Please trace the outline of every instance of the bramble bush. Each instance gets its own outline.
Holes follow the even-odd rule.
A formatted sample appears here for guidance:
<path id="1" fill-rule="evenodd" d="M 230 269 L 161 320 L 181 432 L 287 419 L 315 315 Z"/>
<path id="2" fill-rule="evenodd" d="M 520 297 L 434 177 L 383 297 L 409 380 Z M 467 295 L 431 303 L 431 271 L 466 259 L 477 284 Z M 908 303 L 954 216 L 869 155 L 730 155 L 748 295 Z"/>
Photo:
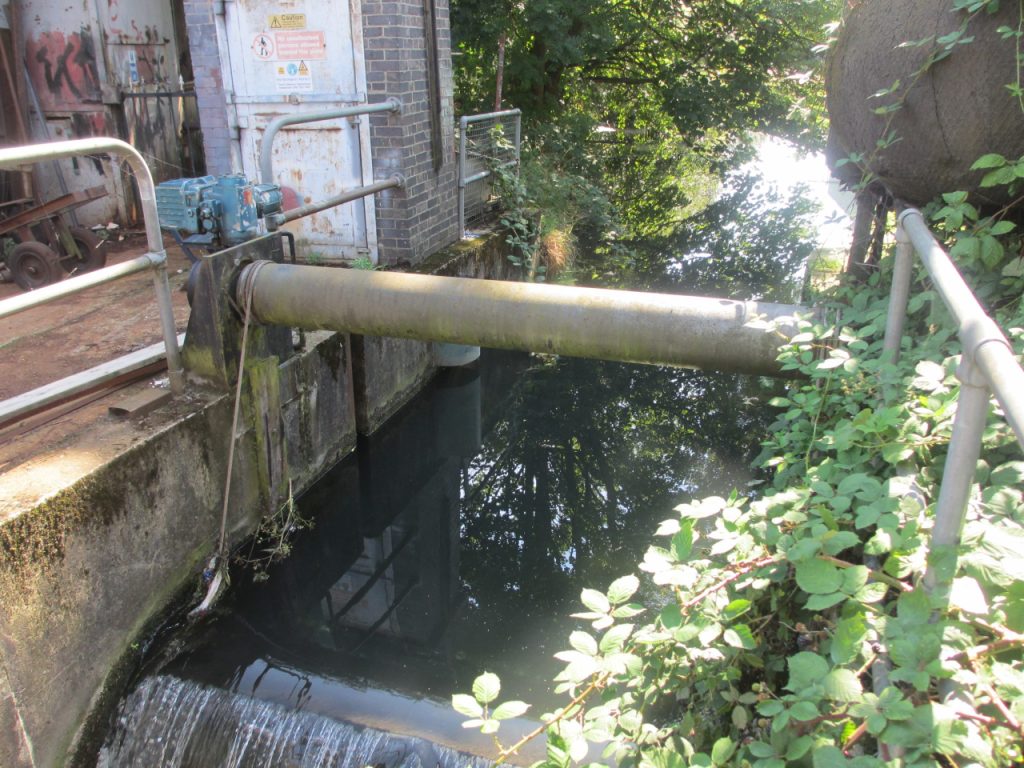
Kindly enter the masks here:
<path id="1" fill-rule="evenodd" d="M 827 324 L 800 319 L 798 333 L 781 351 L 782 367 L 807 377 L 769 404 L 780 409 L 759 461 L 772 477 L 760 494 L 708 498 L 681 505 L 658 528 L 637 575 L 622 576 L 605 591 L 583 590 L 580 618 L 589 627 L 572 633 L 555 684 L 569 699 L 530 736 L 547 736 L 546 768 L 562 768 L 592 760 L 598 750 L 621 765 L 654 768 L 730 765 L 776 768 L 790 764 L 841 766 L 1011 765 L 1024 760 L 1024 516 L 1021 450 L 995 406 L 991 409 L 959 552 L 929 551 L 928 540 L 956 405 L 959 346 L 952 320 L 919 274 L 898 364 L 881 353 L 890 265 L 886 262 L 866 283 L 841 284 L 826 303 Z M 984 269 L 987 295 L 1019 353 L 1024 345 L 1018 241 L 1013 241 L 995 258 L 982 256 L 965 267 Z M 491 707 L 500 693 L 500 680 L 488 673 L 478 678 L 472 694 L 453 697 L 454 707 L 471 719 L 464 725 L 494 734 L 501 763 L 513 756 L 523 743 L 501 744 L 500 720 L 526 711 L 522 701 Z M 960 221 L 946 209 L 966 202 L 955 197 L 931 212 L 948 243 L 965 242 L 980 218 L 967 211 Z M 921 582 L 927 567 L 952 577 L 950 590 L 928 593 Z M 980 237 L 1010 229 L 987 220 Z"/>

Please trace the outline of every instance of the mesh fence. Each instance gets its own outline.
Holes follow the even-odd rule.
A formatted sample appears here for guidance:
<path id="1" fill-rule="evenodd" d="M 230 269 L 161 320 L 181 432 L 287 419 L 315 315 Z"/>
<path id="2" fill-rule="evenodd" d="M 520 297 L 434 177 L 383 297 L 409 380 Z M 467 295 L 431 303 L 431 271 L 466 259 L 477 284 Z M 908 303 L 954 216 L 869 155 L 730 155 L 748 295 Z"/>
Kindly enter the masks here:
<path id="1" fill-rule="evenodd" d="M 512 169 L 518 164 L 519 110 L 515 110 L 478 119 L 471 117 L 460 122 L 460 146 L 464 152 L 464 162 L 459 164 L 463 174 L 459 185 L 463 187 L 461 218 L 464 231 L 478 228 L 488 221 L 499 207 L 498 192 L 496 188 L 494 170 L 501 167 Z"/>

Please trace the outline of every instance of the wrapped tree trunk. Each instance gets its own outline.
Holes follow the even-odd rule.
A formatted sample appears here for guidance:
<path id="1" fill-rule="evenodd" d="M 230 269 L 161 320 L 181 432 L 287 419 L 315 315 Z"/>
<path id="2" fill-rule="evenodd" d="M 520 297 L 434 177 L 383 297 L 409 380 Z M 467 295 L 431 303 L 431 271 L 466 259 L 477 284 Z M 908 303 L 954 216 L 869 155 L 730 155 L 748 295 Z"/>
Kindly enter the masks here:
<path id="1" fill-rule="evenodd" d="M 983 172 L 969 169 L 982 154 L 999 153 L 1014 161 L 1024 154 L 1024 114 L 1019 97 L 1008 87 L 1018 84 L 1016 31 L 1020 23 L 1018 3 L 1002 2 L 994 15 L 982 9 L 973 15 L 958 39 L 953 40 L 970 15 L 953 9 L 953 0 L 860 0 L 849 12 L 827 65 L 826 86 L 830 123 L 829 160 L 837 176 L 852 185 L 862 180 L 862 170 L 869 169 L 896 198 L 921 205 L 939 194 L 956 190 L 968 190 L 976 203 L 1006 204 L 1006 187 L 978 188 Z M 863 157 L 859 163 L 835 164 L 853 152 Z M 929 57 L 940 59 L 929 65 Z"/>

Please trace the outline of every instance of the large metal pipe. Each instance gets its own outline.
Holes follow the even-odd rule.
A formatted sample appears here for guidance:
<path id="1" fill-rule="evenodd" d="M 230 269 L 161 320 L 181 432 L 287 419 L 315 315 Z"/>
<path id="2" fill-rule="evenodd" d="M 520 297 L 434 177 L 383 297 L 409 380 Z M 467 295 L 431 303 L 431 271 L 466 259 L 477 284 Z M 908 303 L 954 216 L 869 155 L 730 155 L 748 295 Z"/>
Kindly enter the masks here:
<path id="1" fill-rule="evenodd" d="M 166 270 L 166 260 L 152 176 L 144 158 L 134 147 L 121 140 L 105 137 L 94 137 L 0 149 L 0 168 L 17 168 L 31 163 L 101 153 L 117 156 L 127 161 L 136 178 L 149 251 L 148 257 L 154 276 L 154 284 L 160 309 L 161 329 L 166 350 L 168 370 L 172 390 L 177 394 L 184 392 L 184 375 L 171 306 L 171 299 Z M 102 282 L 122 276 L 111 271 L 96 272 Z M 51 299 L 62 294 L 57 290 Z M 86 276 L 72 279 L 84 280 Z"/>
<path id="2" fill-rule="evenodd" d="M 673 295 L 345 269 L 329 269 L 261 261 L 245 266 L 239 277 L 236 294 L 239 307 L 251 302 L 252 317 L 263 323 L 382 336 L 437 341 L 643 363 L 653 363 L 771 375 L 781 373 L 775 357 L 787 334 L 770 330 L 755 320 L 780 321 L 814 311 L 802 306 Z"/>
<path id="3" fill-rule="evenodd" d="M 390 97 L 383 102 L 371 104 L 363 104 L 310 113 L 299 113 L 280 117 L 270 122 L 265 129 L 260 148 L 260 174 L 262 183 L 274 183 L 273 174 L 273 143 L 277 133 L 283 128 L 288 126 L 388 111 L 399 112 L 403 104 L 398 98 Z"/>

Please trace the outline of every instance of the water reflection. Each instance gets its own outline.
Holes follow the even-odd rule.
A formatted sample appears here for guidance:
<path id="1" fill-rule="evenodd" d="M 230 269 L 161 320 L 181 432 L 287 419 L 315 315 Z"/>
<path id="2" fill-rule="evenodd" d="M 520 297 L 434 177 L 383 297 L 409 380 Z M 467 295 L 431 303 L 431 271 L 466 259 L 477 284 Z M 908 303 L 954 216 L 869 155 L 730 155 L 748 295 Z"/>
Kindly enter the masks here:
<path id="1" fill-rule="evenodd" d="M 726 492 L 751 480 L 749 463 L 766 418 L 750 403 L 761 396 L 763 382 L 746 377 L 571 359 L 488 353 L 474 370 L 449 371 L 299 501 L 302 513 L 315 519 L 315 527 L 296 541 L 292 556 L 271 572 L 269 582 L 235 589 L 234 607 L 169 668 L 175 674 L 294 706 L 329 714 L 333 700 L 343 711 L 352 701 L 325 692 L 342 680 L 366 681 L 414 696 L 449 697 L 452 692 L 468 690 L 474 676 L 487 668 L 504 680 L 504 695 L 548 705 L 547 682 L 558 667 L 551 656 L 565 644 L 583 586 L 601 586 L 635 568 L 657 522 L 690 496 Z"/>

